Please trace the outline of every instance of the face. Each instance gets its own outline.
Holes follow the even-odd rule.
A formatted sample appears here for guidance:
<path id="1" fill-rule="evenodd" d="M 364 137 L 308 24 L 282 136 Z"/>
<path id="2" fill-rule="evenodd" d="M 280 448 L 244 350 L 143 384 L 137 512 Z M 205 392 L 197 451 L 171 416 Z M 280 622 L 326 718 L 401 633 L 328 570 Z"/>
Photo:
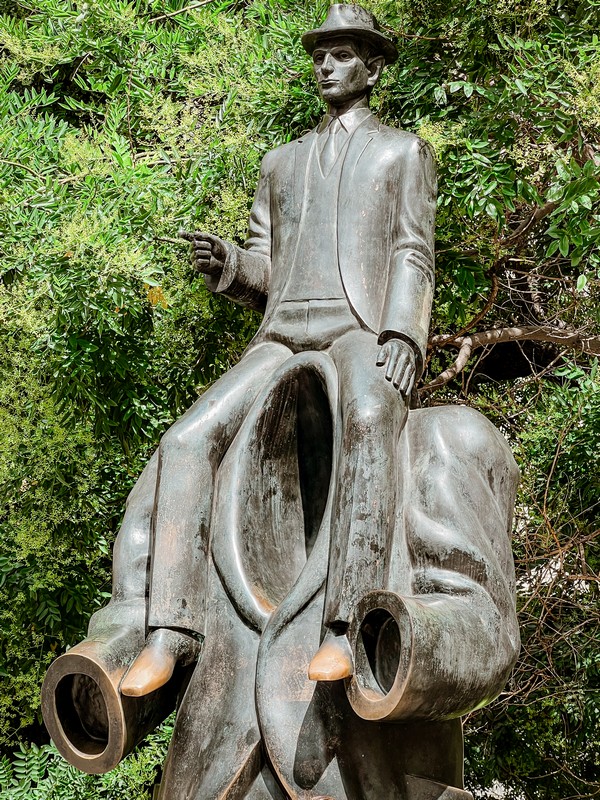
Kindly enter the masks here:
<path id="1" fill-rule="evenodd" d="M 321 96 L 329 105 L 336 106 L 342 105 L 365 96 L 378 80 L 384 60 L 382 56 L 363 60 L 356 41 L 350 38 L 336 38 L 319 41 L 313 52 L 313 69 Z"/>

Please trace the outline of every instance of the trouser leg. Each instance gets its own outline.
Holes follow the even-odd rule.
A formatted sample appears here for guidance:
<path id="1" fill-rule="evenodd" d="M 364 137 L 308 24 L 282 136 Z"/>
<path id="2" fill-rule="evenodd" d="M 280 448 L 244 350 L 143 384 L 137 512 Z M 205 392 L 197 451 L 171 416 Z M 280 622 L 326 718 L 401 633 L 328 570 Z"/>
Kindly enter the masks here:
<path id="1" fill-rule="evenodd" d="M 330 558 L 324 617 L 325 625 L 344 629 L 350 620 L 355 604 L 365 592 L 385 586 L 386 569 L 394 525 L 397 485 L 397 452 L 398 440 L 406 418 L 406 403 L 390 382 L 386 381 L 384 369 L 375 365 L 379 346 L 374 335 L 364 331 L 355 331 L 342 336 L 332 347 L 330 353 L 338 371 L 342 434 L 339 455 L 331 528 Z"/>
<path id="2" fill-rule="evenodd" d="M 158 455 L 156 451 L 147 464 L 127 499 L 125 514 L 113 550 L 113 600 L 119 600 L 137 597 L 145 598 L 147 589 L 149 560 L 151 540 L 151 522 L 156 485 L 158 466 Z"/>
<path id="3" fill-rule="evenodd" d="M 215 475 L 220 461 L 235 435 L 264 381 L 290 354 L 290 350 L 279 343 L 263 343 L 249 351 L 236 366 L 218 380 L 171 428 L 162 439 L 159 450 L 159 463 L 154 515 L 154 530 L 148 624 L 150 628 L 165 627 L 180 628 L 204 635 L 205 602 L 208 560 L 210 548 L 210 523 Z"/>
<path id="4" fill-rule="evenodd" d="M 125 514 L 113 550 L 113 566 L 112 595 L 110 603 L 95 613 L 90 620 L 88 636 L 92 637 L 100 630 L 114 624 L 135 625 L 144 628 L 146 617 L 146 602 L 148 586 L 148 576 L 151 542 L 151 521 L 156 487 L 158 460 L 158 452 L 155 452 L 138 479 L 127 500 Z"/>

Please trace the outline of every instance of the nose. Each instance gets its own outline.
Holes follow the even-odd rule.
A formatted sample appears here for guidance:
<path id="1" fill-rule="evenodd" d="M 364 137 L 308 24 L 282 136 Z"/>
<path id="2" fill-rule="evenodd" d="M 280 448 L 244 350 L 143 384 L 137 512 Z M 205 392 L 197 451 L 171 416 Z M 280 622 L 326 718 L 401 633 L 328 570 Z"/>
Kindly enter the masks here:
<path id="1" fill-rule="evenodd" d="M 333 71 L 334 67 L 331 55 L 327 53 L 324 58 L 322 63 L 320 67 L 321 73 L 326 76 L 330 75 Z"/>

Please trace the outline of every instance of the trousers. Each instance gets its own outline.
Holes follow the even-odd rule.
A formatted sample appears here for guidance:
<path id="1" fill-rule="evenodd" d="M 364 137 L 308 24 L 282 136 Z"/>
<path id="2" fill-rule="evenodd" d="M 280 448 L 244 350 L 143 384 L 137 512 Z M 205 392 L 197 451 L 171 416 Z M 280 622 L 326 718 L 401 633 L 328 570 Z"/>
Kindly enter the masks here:
<path id="1" fill-rule="evenodd" d="M 383 587 L 386 553 L 394 522 L 395 494 L 389 476 L 394 473 L 397 442 L 406 417 L 404 401 L 376 364 L 378 346 L 375 334 L 362 328 L 344 299 L 285 302 L 266 320 L 237 365 L 224 375 L 171 427 L 160 443 L 154 488 L 150 476 L 147 490 L 153 493 L 153 540 L 148 621 L 149 628 L 170 627 L 205 635 L 207 566 L 210 553 L 210 531 L 215 482 L 220 462 L 267 377 L 293 353 L 312 349 L 325 350 L 333 360 L 338 374 L 342 433 L 337 474 L 331 478 L 337 483 L 332 518 L 332 552 L 324 623 L 334 627 L 347 627 L 359 586 L 367 590 Z"/>

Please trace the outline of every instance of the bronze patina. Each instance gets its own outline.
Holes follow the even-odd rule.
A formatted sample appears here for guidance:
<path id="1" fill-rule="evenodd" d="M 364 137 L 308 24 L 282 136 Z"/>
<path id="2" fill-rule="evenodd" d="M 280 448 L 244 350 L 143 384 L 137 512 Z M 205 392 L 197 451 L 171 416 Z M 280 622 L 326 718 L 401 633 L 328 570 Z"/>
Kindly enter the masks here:
<path id="1" fill-rule="evenodd" d="M 109 770 L 178 703 L 174 735 L 157 796 L 163 800 L 249 799 L 422 800 L 470 798 L 462 783 L 462 715 L 492 700 L 502 689 L 519 650 L 510 535 L 518 469 L 503 437 L 481 414 L 464 407 L 418 408 L 414 388 L 423 368 L 434 285 L 435 162 L 429 146 L 414 134 L 382 125 L 369 110 L 369 93 L 398 52 L 372 15 L 357 5 L 332 5 L 322 26 L 302 36 L 327 112 L 316 129 L 264 156 L 244 249 L 206 233 L 182 234 L 190 241 L 193 263 L 211 290 L 265 313 L 261 326 L 237 365 L 214 384 L 165 435 L 131 494 L 115 548 L 112 599 L 90 622 L 88 638 L 52 664 L 44 685 L 43 708 L 48 727 L 62 755 L 85 771 Z"/>

